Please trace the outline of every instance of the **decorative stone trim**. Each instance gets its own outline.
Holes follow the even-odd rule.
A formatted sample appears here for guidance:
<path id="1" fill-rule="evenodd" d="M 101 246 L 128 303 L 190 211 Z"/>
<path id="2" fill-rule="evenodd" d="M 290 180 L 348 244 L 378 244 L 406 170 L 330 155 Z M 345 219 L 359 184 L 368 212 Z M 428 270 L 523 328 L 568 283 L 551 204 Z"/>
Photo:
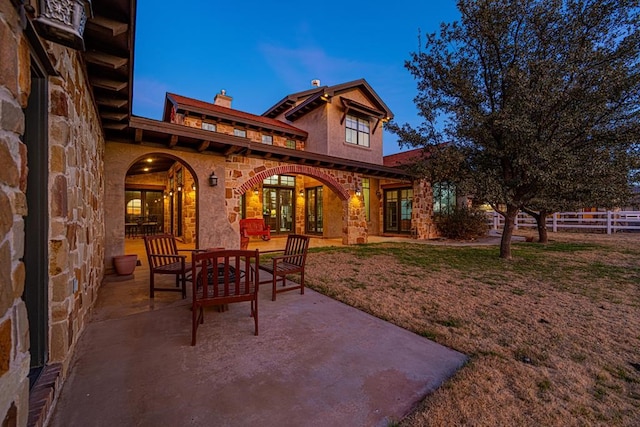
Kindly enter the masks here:
<path id="1" fill-rule="evenodd" d="M 267 169 L 259 172 L 243 184 L 236 188 L 235 192 L 240 195 L 250 190 L 254 187 L 262 184 L 263 180 L 273 175 L 290 174 L 301 174 L 316 178 L 321 181 L 337 193 L 342 200 L 349 200 L 349 191 L 332 176 L 322 172 L 318 168 L 305 165 L 282 165 L 276 167 Z"/>

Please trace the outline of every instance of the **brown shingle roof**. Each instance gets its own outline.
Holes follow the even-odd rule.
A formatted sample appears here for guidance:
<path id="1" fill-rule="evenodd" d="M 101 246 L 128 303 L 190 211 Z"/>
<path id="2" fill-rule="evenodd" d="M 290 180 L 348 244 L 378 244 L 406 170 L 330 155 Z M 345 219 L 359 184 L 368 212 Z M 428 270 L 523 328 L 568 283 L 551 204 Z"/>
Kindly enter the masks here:
<path id="1" fill-rule="evenodd" d="M 421 148 L 415 149 L 390 155 L 383 157 L 383 166 L 395 167 L 399 166 L 408 165 L 412 163 L 417 159 L 421 158 L 425 156 L 425 151 Z"/>
<path id="2" fill-rule="evenodd" d="M 305 138 L 309 135 L 307 132 L 282 121 L 262 116 L 252 114 L 203 101 L 171 93 L 166 94 L 167 101 L 175 104 L 178 109 L 201 113 L 212 117 L 226 119 L 234 119 L 238 122 L 252 126 L 263 125 L 267 128 L 283 131 L 287 131 L 293 134 L 301 136 Z M 165 114 L 164 121 L 168 121 L 168 118 Z"/>

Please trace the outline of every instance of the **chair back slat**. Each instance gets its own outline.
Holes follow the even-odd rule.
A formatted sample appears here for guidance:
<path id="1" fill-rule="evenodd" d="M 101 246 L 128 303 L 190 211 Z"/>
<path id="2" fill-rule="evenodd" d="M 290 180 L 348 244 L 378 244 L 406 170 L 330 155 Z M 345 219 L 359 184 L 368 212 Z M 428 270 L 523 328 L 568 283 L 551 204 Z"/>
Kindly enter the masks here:
<path id="1" fill-rule="evenodd" d="M 192 283 L 192 346 L 196 341 L 196 331 L 203 318 L 203 307 L 210 306 L 223 306 L 227 304 L 245 301 L 251 301 L 251 314 L 254 318 L 255 330 L 254 335 L 258 335 L 258 302 L 257 297 L 259 289 L 259 251 L 239 250 L 221 250 L 215 250 L 193 254 L 191 267 L 194 279 Z"/>
<path id="2" fill-rule="evenodd" d="M 290 234 L 287 238 L 284 254 L 286 256 L 292 256 L 289 258 L 287 258 L 287 262 L 298 266 L 303 266 L 305 263 L 306 255 L 308 248 L 310 240 L 308 236 L 294 234 Z"/>

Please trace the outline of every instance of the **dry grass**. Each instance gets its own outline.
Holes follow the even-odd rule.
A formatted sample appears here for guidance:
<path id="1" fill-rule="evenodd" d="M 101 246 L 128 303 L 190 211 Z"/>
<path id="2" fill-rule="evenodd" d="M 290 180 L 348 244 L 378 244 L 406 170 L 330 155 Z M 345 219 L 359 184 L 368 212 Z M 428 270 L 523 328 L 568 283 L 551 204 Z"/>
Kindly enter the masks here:
<path id="1" fill-rule="evenodd" d="M 316 249 L 309 255 L 306 275 L 309 287 L 468 355 L 470 362 L 442 387 L 430 396 L 400 424 L 404 426 L 591 425 L 640 426 L 640 235 L 629 234 L 614 236 L 575 234 L 552 234 L 550 244 L 524 243 L 514 245 L 514 260 L 499 260 L 497 247 L 449 247 L 415 244 L 384 244 L 337 248 Z"/>

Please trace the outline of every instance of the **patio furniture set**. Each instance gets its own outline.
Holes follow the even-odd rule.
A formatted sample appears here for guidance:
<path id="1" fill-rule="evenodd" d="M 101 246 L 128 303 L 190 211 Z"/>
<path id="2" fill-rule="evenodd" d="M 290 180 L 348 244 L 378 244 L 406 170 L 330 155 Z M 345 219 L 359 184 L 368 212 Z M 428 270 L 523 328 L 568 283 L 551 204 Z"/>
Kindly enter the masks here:
<path id="1" fill-rule="evenodd" d="M 152 216 L 138 217 L 132 217 L 126 218 L 125 227 L 125 233 L 126 237 L 134 237 L 151 235 L 158 234 L 161 230 L 161 225 L 158 221 L 157 216 L 151 215 Z"/>
<path id="2" fill-rule="evenodd" d="M 204 320 L 204 308 L 210 306 L 226 308 L 227 304 L 239 302 L 250 302 L 250 313 L 254 320 L 255 335 L 258 335 L 258 297 L 259 284 L 272 283 L 272 302 L 278 293 L 298 289 L 304 295 L 304 271 L 310 237 L 291 233 L 287 238 L 285 248 L 281 250 L 261 252 L 275 254 L 268 263 L 260 264 L 260 250 L 212 248 L 198 250 L 179 250 L 174 235 L 163 234 L 144 236 L 145 247 L 149 264 L 150 280 L 150 298 L 154 298 L 155 291 L 180 292 L 184 299 L 187 295 L 187 282 L 192 282 L 192 341 L 191 345 L 195 345 L 197 328 Z M 154 279 L 156 274 L 175 275 L 175 287 L 157 287 Z M 287 275 L 300 274 L 300 284 L 285 287 Z M 260 270 L 270 273 L 270 278 L 260 280 Z M 191 262 L 187 262 L 187 255 L 179 252 L 191 252 Z M 276 287 L 281 280 L 282 288 Z"/>

